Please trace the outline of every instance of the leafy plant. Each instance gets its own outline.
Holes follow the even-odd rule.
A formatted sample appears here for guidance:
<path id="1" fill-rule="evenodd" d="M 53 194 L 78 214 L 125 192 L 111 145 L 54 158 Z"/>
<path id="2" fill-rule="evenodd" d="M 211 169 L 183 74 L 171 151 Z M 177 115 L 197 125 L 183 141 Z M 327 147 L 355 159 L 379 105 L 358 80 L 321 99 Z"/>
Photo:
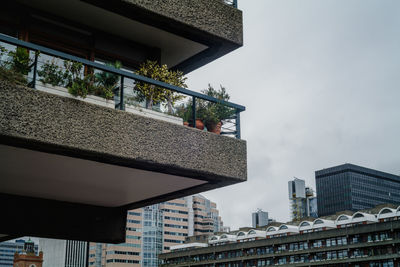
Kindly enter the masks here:
<path id="1" fill-rule="evenodd" d="M 38 75 L 42 78 L 38 79 L 45 84 L 50 84 L 54 86 L 61 86 L 65 84 L 66 83 L 66 79 L 68 74 L 62 70 L 62 68 L 56 64 L 54 58 L 51 62 L 49 61 L 42 65 L 41 70 L 38 71 Z"/>
<path id="2" fill-rule="evenodd" d="M 24 75 L 28 75 L 32 67 L 33 60 L 30 59 L 29 51 L 25 48 L 19 47 L 17 47 L 15 51 L 10 51 L 8 54 L 10 58 L 10 59 L 9 63 L 12 70 L 18 73 L 20 73 Z"/>
<path id="3" fill-rule="evenodd" d="M 114 91 L 118 84 L 119 80 L 119 76 L 109 72 L 103 71 L 95 74 L 96 85 L 94 88 L 94 94 L 103 97 L 107 99 L 112 99 L 114 95 Z M 105 65 L 119 69 L 123 66 L 122 65 L 120 61 L 116 61 L 113 65 L 112 63 L 108 63 Z"/>
<path id="4" fill-rule="evenodd" d="M 216 127 L 218 123 L 224 120 L 229 118 L 233 115 L 235 111 L 231 108 L 220 103 L 216 103 L 208 101 L 203 100 L 199 100 L 197 109 L 197 116 L 202 119 L 207 129 L 212 130 Z M 207 95 L 227 102 L 230 98 L 229 94 L 227 94 L 226 89 L 221 85 L 219 90 L 216 90 L 209 84 L 207 89 L 203 90 L 202 89 L 202 93 Z"/>
<path id="5" fill-rule="evenodd" d="M 0 65 L 0 80 L 2 80 L 15 84 L 21 85 L 25 85 L 27 84 L 27 80 L 25 76 L 21 73 L 17 72 L 13 69 L 10 68 L 10 62 L 8 61 L 2 60 L 4 55 L 9 55 L 9 53 L 7 49 L 2 46 L 0 46 L 0 60 L 1 58 Z"/>
<path id="6" fill-rule="evenodd" d="M 138 101 L 142 101 L 146 100 L 146 108 L 152 109 L 154 104 L 158 104 L 163 102 L 166 103 L 167 108 L 169 113 L 173 113 L 173 107 L 176 101 L 183 98 L 183 96 L 159 86 L 152 85 L 148 83 L 142 82 L 137 82 L 135 86 L 135 90 L 139 93 L 137 97 Z M 184 77 L 182 72 L 176 71 L 170 71 L 166 65 L 161 66 L 155 61 L 150 61 L 148 60 L 142 64 L 137 72 L 137 74 L 145 76 L 150 78 L 156 80 L 180 87 L 187 87 L 185 83 L 187 77 Z"/>
<path id="7" fill-rule="evenodd" d="M 83 98 L 94 91 L 94 75 L 92 74 L 84 75 L 82 70 L 83 68 L 83 64 L 78 62 L 68 61 L 64 61 L 64 65 L 66 72 L 64 73 L 67 84 L 68 92 L 75 96 L 79 96 Z"/>

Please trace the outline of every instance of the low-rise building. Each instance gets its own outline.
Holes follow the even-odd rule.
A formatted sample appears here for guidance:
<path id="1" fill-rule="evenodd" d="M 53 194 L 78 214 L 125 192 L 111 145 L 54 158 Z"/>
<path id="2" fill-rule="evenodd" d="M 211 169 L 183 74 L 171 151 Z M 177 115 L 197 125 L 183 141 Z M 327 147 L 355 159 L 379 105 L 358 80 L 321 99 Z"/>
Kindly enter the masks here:
<path id="1" fill-rule="evenodd" d="M 207 247 L 196 244 L 170 248 L 172 252 L 161 254 L 160 258 L 165 266 L 184 267 L 182 266 L 231 267 L 270 266 L 274 265 L 287 266 L 365 266 L 373 267 L 378 266 L 400 266 L 400 207 L 396 208 L 389 205 L 384 207 L 378 206 L 373 209 L 352 213 L 346 212 L 332 216 L 301 222 L 295 225 L 290 223 L 265 228 L 251 229 L 247 231 L 237 231 L 226 234 L 216 235 L 209 238 Z"/>

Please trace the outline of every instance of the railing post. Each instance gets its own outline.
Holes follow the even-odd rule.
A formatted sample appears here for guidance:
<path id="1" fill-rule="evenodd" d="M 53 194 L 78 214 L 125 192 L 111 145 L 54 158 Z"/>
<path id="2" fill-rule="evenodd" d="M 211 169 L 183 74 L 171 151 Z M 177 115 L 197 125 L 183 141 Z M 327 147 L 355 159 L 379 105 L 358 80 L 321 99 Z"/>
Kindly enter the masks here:
<path id="1" fill-rule="evenodd" d="M 120 88 L 120 110 L 124 110 L 124 76 L 121 75 Z"/>
<path id="2" fill-rule="evenodd" d="M 31 83 L 31 87 L 34 88 L 35 88 L 36 84 L 37 75 L 37 71 L 38 57 L 39 55 L 38 51 L 35 51 L 35 56 L 33 68 L 33 78 Z"/>
<path id="3" fill-rule="evenodd" d="M 192 98 L 192 113 L 193 127 L 196 128 L 196 98 L 194 95 Z"/>
<path id="4" fill-rule="evenodd" d="M 233 6 L 236 8 L 238 8 L 238 2 L 237 1 L 239 0 L 233 0 Z"/>
<path id="5" fill-rule="evenodd" d="M 240 120 L 240 112 L 237 108 L 236 111 L 236 138 L 239 139 L 241 138 Z"/>

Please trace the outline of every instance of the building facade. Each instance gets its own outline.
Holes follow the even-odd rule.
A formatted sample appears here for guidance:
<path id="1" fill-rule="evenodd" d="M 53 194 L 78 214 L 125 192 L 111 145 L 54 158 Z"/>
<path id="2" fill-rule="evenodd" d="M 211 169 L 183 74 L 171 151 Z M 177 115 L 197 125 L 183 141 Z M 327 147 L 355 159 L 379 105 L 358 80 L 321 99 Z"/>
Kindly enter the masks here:
<path id="1" fill-rule="evenodd" d="M 319 218 L 312 221 L 304 221 L 299 224 L 283 224 L 260 229 L 251 229 L 247 231 L 239 231 L 213 236 L 204 243 L 189 243 L 173 247 L 171 252 L 160 255 L 164 266 L 178 267 L 191 266 L 216 267 L 291 266 L 316 266 L 323 267 L 327 266 L 350 267 L 400 267 L 400 208 L 386 207 L 378 207 L 372 210 L 350 214 L 342 214 L 329 218 Z"/>
<path id="2" fill-rule="evenodd" d="M 254 228 L 259 227 L 265 226 L 269 224 L 269 221 L 268 212 L 263 211 L 260 209 L 256 210 L 258 211 L 252 213 L 252 225 Z"/>
<path id="3" fill-rule="evenodd" d="M 387 203 L 400 204 L 400 176 L 395 175 L 363 167 L 351 164 L 344 164 L 338 166 L 316 171 L 315 175 L 318 198 L 318 212 L 320 216 L 330 215 L 343 210 L 349 210 L 353 211 L 371 208 L 380 204 Z"/>
<path id="4" fill-rule="evenodd" d="M 53 239 L 39 238 L 39 247 L 42 252 L 43 250 L 43 267 L 55 267 L 53 266 L 62 267 L 86 267 L 87 263 L 87 258 L 88 242 L 81 241 L 65 240 Z"/>
<path id="5" fill-rule="evenodd" d="M 43 254 L 42 250 L 38 255 L 36 255 L 35 248 L 35 243 L 30 240 L 29 240 L 24 243 L 24 250 L 21 252 L 15 252 L 14 256 L 13 265 L 15 267 L 42 267 L 43 259 Z"/>
<path id="6" fill-rule="evenodd" d="M 200 195 L 194 195 L 162 203 L 149 206 L 139 209 L 128 211 L 127 217 L 126 242 L 122 244 L 109 244 L 91 243 L 89 265 L 97 267 L 114 267 L 125 266 L 128 264 L 135 266 L 149 266 L 154 267 L 159 265 L 158 255 L 162 253 L 170 251 L 170 247 L 183 243 L 187 237 L 197 235 L 209 235 L 222 230 L 223 224 L 215 203 Z"/>
<path id="7" fill-rule="evenodd" d="M 22 253 L 24 250 L 24 246 L 26 242 L 26 240 L 22 239 L 18 239 L 13 241 L 1 242 L 0 245 L 0 267 L 11 267 L 13 266 L 14 256 L 15 253 Z M 34 254 L 38 256 L 38 246 L 36 243 L 34 246 Z"/>
<path id="8" fill-rule="evenodd" d="M 306 217 L 314 217 L 314 218 L 318 217 L 317 200 L 311 187 L 306 187 L 304 180 L 298 178 L 294 178 L 294 180 L 288 182 L 288 189 L 290 204 L 290 215 L 292 220 L 300 220 Z"/>

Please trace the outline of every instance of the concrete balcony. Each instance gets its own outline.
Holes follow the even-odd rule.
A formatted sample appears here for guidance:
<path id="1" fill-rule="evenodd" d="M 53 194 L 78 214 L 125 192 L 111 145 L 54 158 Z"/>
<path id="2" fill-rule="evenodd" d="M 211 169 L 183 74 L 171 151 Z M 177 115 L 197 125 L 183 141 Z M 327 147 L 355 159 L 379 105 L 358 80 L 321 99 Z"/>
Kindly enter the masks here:
<path id="1" fill-rule="evenodd" d="M 221 136 L 191 128 L 95 105 L 73 99 L 50 94 L 26 87 L 0 82 L 0 94 L 2 98 L 0 105 L 0 198 L 2 202 L 2 217 L 15 219 L 0 221 L 0 233 L 13 236 L 28 235 L 106 242 L 123 242 L 125 237 L 126 210 L 140 207 L 244 181 L 247 179 L 246 142 L 242 140 Z M 31 216 L 35 218 L 28 226 L 24 219 Z"/>

